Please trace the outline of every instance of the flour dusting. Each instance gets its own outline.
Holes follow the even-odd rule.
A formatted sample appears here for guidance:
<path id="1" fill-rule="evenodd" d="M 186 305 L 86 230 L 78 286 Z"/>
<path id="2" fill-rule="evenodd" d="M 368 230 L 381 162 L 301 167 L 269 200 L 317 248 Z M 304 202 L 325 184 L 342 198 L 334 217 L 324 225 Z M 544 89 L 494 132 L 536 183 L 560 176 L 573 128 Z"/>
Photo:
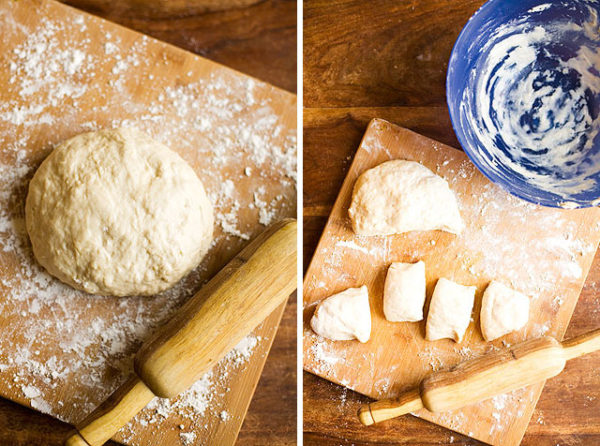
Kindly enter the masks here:
<path id="1" fill-rule="evenodd" d="M 124 32 L 113 36 L 112 25 L 90 16 L 73 12 L 61 15 L 61 20 L 50 19 L 59 6 L 44 2 L 38 10 L 24 12 L 20 2 L 8 2 L 0 13 L 0 81 L 3 86 L 0 96 L 0 313 L 5 328 L 0 339 L 0 379 L 16 400 L 68 422 L 78 422 L 97 406 L 131 374 L 133 356 L 143 341 L 201 287 L 230 258 L 271 222 L 295 214 L 296 194 L 296 138 L 294 129 L 284 122 L 274 98 L 265 96 L 274 88 L 217 66 L 208 75 L 187 62 L 185 74 L 167 78 L 165 72 L 181 72 L 182 54 L 163 46 L 158 49 L 151 39 Z M 134 125 L 179 153 L 194 168 L 207 189 L 216 213 L 215 239 L 204 262 L 173 288 L 153 298 L 131 297 L 123 299 L 89 295 L 74 290 L 48 275 L 35 261 L 24 225 L 24 204 L 28 183 L 39 164 L 59 142 L 80 132 Z M 229 421 L 218 403 L 266 338 L 251 334 L 212 370 L 180 396 L 172 400 L 156 399 L 122 431 L 120 439 L 128 444 L 137 444 L 137 432 L 151 428 L 158 445 L 175 438 L 182 444 L 204 444 L 201 433 L 215 424 Z M 92 32 L 104 39 L 89 39 Z"/>
<path id="2" fill-rule="evenodd" d="M 587 212 L 591 221 L 596 215 L 596 209 L 567 211 L 536 206 L 511 195 L 482 177 L 472 163 L 459 152 L 447 151 L 433 144 L 433 155 L 428 147 L 404 147 L 407 135 L 398 135 L 382 120 L 372 124 L 361 145 L 370 155 L 382 160 L 389 158 L 424 162 L 426 166 L 447 180 L 457 199 L 466 228 L 458 237 L 441 231 L 413 232 L 390 237 L 361 238 L 352 232 L 346 210 L 333 210 L 335 224 L 326 228 L 323 240 L 328 242 L 314 254 L 313 264 L 318 266 L 305 279 L 304 300 L 304 343 L 305 367 L 316 374 L 373 397 L 392 397 L 419 383 L 421 379 L 435 371 L 447 369 L 458 363 L 490 352 L 501 351 L 523 340 L 560 333 L 559 313 L 566 311 L 566 302 L 571 302 L 597 247 L 600 226 L 581 224 L 578 213 Z M 484 290 L 491 280 L 497 280 L 527 295 L 531 300 L 531 317 L 526 327 L 491 343 L 483 342 L 478 317 L 475 313 L 462 343 L 458 344 L 448 340 L 425 342 L 425 321 L 414 323 L 391 323 L 385 319 L 382 310 L 383 285 L 387 270 L 392 262 L 414 262 L 419 260 L 425 261 L 430 297 L 435 281 L 442 277 L 467 285 L 477 285 L 477 309 Z M 316 336 L 308 324 L 316 303 L 340 290 L 368 284 L 373 328 L 369 343 L 335 342 Z M 529 387 L 479 403 L 479 412 L 491 418 L 491 433 L 478 426 L 478 435 L 494 435 L 506 431 L 515 419 L 522 416 L 535 395 Z M 465 434 L 474 430 L 461 410 L 437 415 L 419 413 Z M 392 141 L 397 147 L 386 147 L 382 141 Z"/>

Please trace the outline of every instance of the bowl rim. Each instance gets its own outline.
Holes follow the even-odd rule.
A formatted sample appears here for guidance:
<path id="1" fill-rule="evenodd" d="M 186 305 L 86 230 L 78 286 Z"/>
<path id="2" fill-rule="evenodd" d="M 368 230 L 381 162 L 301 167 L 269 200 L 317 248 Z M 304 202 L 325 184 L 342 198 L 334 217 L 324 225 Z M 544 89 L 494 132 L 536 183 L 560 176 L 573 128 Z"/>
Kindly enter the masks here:
<path id="1" fill-rule="evenodd" d="M 537 195 L 527 194 L 516 188 L 508 181 L 503 181 L 490 173 L 487 168 L 479 160 L 475 152 L 466 141 L 466 136 L 459 125 L 455 121 L 450 103 L 450 99 L 451 89 L 449 88 L 451 68 L 453 61 L 458 59 L 457 45 L 463 40 L 468 28 L 476 18 L 482 13 L 484 9 L 491 8 L 493 3 L 501 2 L 504 0 L 486 0 L 471 16 L 462 28 L 453 45 L 447 67 L 445 84 L 446 92 L 446 104 L 449 114 L 452 128 L 461 147 L 469 159 L 486 178 L 512 195 L 533 204 L 559 209 L 572 208 L 571 206 L 575 204 L 577 209 L 589 208 L 599 206 L 592 203 L 600 198 L 600 196 L 595 200 L 582 200 L 569 197 L 561 200 L 553 200 L 550 198 L 544 198 Z M 531 187 L 536 191 L 542 191 L 548 194 L 551 194 L 560 199 L 561 197 L 549 191 L 543 191 L 542 189 Z M 550 4 L 554 5 L 550 0 Z"/>

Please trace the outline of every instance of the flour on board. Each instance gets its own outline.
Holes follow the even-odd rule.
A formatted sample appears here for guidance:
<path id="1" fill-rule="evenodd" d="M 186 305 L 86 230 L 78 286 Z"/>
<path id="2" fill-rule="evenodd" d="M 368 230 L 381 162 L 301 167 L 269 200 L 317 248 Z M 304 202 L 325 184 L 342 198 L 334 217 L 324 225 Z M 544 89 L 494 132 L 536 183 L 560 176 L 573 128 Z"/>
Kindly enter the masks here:
<path id="1" fill-rule="evenodd" d="M 193 70 L 176 80 L 163 78 L 154 67 L 174 63 L 165 57 L 153 59 L 148 51 L 149 38 L 142 37 L 126 43 L 106 30 L 104 23 L 88 15 L 76 14 L 71 21 L 46 19 L 43 4 L 25 25 L 17 21 L 10 12 L 19 5 L 10 2 L 0 12 L 0 48 L 11 48 L 0 55 L 0 79 L 4 80 L 0 100 L 0 319 L 4 328 L 0 341 L 0 381 L 18 398 L 41 411 L 72 423 L 91 412 L 131 373 L 133 355 L 152 331 L 170 317 L 219 267 L 270 222 L 295 213 L 296 179 L 296 137 L 271 107 L 270 99 L 261 99 L 272 88 L 258 81 L 244 79 L 222 68 L 207 77 Z M 212 250 L 222 254 L 218 264 L 207 260 L 172 289 L 152 299 L 136 297 L 121 299 L 88 295 L 69 288 L 47 274 L 34 260 L 25 228 L 23 208 L 28 182 L 41 161 L 59 141 L 81 132 L 129 125 L 136 126 L 178 152 L 198 173 L 207 188 L 215 208 L 217 225 Z M 214 422 L 225 422 L 215 396 L 227 394 L 229 379 L 245 367 L 264 339 L 252 334 L 189 390 L 173 400 L 156 400 L 121 432 L 132 445 L 140 428 L 164 429 L 181 424 L 185 430 L 176 434 L 182 444 L 201 444 L 201 436 L 195 433 Z M 88 30 L 99 29 L 105 41 L 88 38 Z M 135 96 L 142 82 L 145 86 L 143 103 Z"/>
<path id="2" fill-rule="evenodd" d="M 434 278 L 440 252 L 453 253 L 451 263 L 456 269 L 445 268 L 451 276 L 455 274 L 461 281 L 485 284 L 493 279 L 500 280 L 531 297 L 538 319 L 530 322 L 525 329 L 506 338 L 505 348 L 524 338 L 533 338 L 558 332 L 559 327 L 554 318 L 562 305 L 564 296 L 557 296 L 557 287 L 564 291 L 580 283 L 585 262 L 597 247 L 567 212 L 541 208 L 510 195 L 494 184 L 487 182 L 475 194 L 466 187 L 479 174 L 468 160 L 458 160 L 448 157 L 435 165 L 426 166 L 446 178 L 457 197 L 461 214 L 466 222 L 471 222 L 459 237 L 445 238 L 439 234 L 414 232 L 397 237 L 362 239 L 353 235 L 349 229 L 337 233 L 337 222 L 333 228 L 325 248 L 316 253 L 318 260 L 316 272 L 306 278 L 304 309 L 309 318 L 320 300 L 341 289 L 369 284 L 375 323 L 387 324 L 377 326 L 373 333 L 393 338 L 393 342 L 405 342 L 412 332 L 405 326 L 387 323 L 378 312 L 382 278 L 391 262 L 424 260 Z M 395 385 L 393 377 L 403 376 L 402 372 L 391 368 L 408 362 L 423 376 L 485 353 L 498 350 L 502 347 L 478 341 L 478 326 L 472 323 L 471 327 L 476 333 L 469 342 L 453 347 L 432 344 L 416 350 L 411 348 L 380 349 L 376 337 L 363 346 L 347 342 L 334 342 L 316 336 L 305 322 L 304 338 L 305 348 L 305 367 L 312 372 L 365 393 L 378 394 L 383 390 L 371 385 L 378 380 L 363 377 L 392 377 L 386 396 L 395 396 L 406 383 L 399 382 Z M 501 411 L 502 397 L 481 403 L 480 413 L 490 414 L 494 433 L 506 431 L 517 417 L 523 414 L 534 395 L 528 389 L 506 396 L 505 406 Z M 395 136 L 390 132 L 380 135 L 389 125 L 377 120 L 360 146 L 378 159 L 397 158 L 382 144 Z M 439 415 L 438 419 L 445 424 L 467 432 L 466 417 L 459 411 Z M 411 149 L 402 158 L 417 161 L 428 160 L 427 156 Z M 523 234 L 531 233 L 531 222 L 535 222 L 535 234 L 528 234 L 527 243 L 523 243 Z M 360 370 L 360 380 L 353 370 Z M 360 265 L 351 270 L 347 265 Z M 539 320 L 540 315 L 548 319 Z"/>
<path id="3" fill-rule="evenodd" d="M 193 432 L 182 432 L 181 434 L 180 432 L 180 437 L 184 446 L 192 446 L 195 444 L 196 438 L 196 434 Z"/>

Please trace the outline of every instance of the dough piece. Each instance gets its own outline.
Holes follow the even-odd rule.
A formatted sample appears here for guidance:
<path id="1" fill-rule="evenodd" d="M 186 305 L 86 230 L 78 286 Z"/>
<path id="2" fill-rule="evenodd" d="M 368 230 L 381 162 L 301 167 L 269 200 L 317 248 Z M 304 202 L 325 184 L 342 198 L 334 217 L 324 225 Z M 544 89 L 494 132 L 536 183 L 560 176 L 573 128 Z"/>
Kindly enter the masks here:
<path id="1" fill-rule="evenodd" d="M 311 320 L 311 326 L 314 331 L 321 336 L 335 341 L 340 340 L 350 340 L 357 339 L 363 343 L 367 342 L 370 338 L 371 326 L 371 318 L 368 291 L 366 285 L 359 288 L 350 288 L 342 292 L 333 295 L 325 299 L 319 303 Z"/>
<path id="2" fill-rule="evenodd" d="M 447 338 L 453 339 L 457 342 L 461 342 L 467 328 L 470 322 L 476 288 L 475 286 L 464 286 L 444 278 L 440 278 L 437 283 L 431 300 L 427 322 L 426 331 L 426 339 L 432 341 Z"/>
<path id="3" fill-rule="evenodd" d="M 423 320 L 423 308 L 426 296 L 426 288 L 425 265 L 423 260 L 413 264 L 409 263 L 392 263 L 388 270 L 384 287 L 383 308 L 386 319 L 393 322 L 401 322 L 406 321 L 411 322 Z"/>
<path id="4" fill-rule="evenodd" d="M 211 244 L 213 229 L 213 210 L 203 186 L 193 170 L 179 155 L 135 129 L 124 128 L 117 130 L 106 130 L 78 135 L 60 144 L 41 165 L 31 181 L 26 202 L 26 225 L 37 260 L 49 273 L 75 288 L 91 293 L 117 296 L 154 294 L 171 287 L 199 263 Z"/>
<path id="5" fill-rule="evenodd" d="M 482 333 L 485 341 L 491 341 L 507 334 L 513 331 L 519 330 L 527 324 L 529 317 L 529 308 L 530 302 L 527 296 L 508 287 L 499 282 L 492 281 L 485 290 L 482 301 L 482 307 L 480 316 Z"/>
<path id="6" fill-rule="evenodd" d="M 357 235 L 374 236 L 382 236 L 414 231 L 442 230 L 457 234 L 461 232 L 464 226 L 458 208 L 456 197 L 445 180 L 417 162 L 400 160 L 392 160 L 384 163 L 363 173 L 358 179 L 354 187 L 349 213 L 354 231 Z"/>

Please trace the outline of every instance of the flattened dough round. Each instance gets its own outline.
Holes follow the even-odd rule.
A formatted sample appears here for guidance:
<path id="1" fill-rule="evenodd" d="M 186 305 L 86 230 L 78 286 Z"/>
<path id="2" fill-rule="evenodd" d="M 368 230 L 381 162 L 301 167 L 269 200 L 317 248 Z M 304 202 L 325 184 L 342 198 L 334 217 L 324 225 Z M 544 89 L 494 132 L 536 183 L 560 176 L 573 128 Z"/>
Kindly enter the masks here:
<path id="1" fill-rule="evenodd" d="M 393 160 L 381 164 L 363 173 L 358 179 L 354 187 L 349 213 L 354 231 L 357 235 L 374 236 L 383 236 L 413 231 L 442 230 L 457 234 L 461 232 L 464 226 L 458 208 L 456 197 L 445 180 L 417 162 L 402 160 Z"/>
<path id="2" fill-rule="evenodd" d="M 75 288 L 94 294 L 123 296 L 132 295 L 151 295 L 167 289 L 198 265 L 210 246 L 213 229 L 213 210 L 201 181 L 189 165 L 177 154 L 143 133 L 130 128 L 80 134 L 60 144 L 39 167 L 30 183 L 26 204 L 26 224 L 36 258 L 49 273 Z"/>

